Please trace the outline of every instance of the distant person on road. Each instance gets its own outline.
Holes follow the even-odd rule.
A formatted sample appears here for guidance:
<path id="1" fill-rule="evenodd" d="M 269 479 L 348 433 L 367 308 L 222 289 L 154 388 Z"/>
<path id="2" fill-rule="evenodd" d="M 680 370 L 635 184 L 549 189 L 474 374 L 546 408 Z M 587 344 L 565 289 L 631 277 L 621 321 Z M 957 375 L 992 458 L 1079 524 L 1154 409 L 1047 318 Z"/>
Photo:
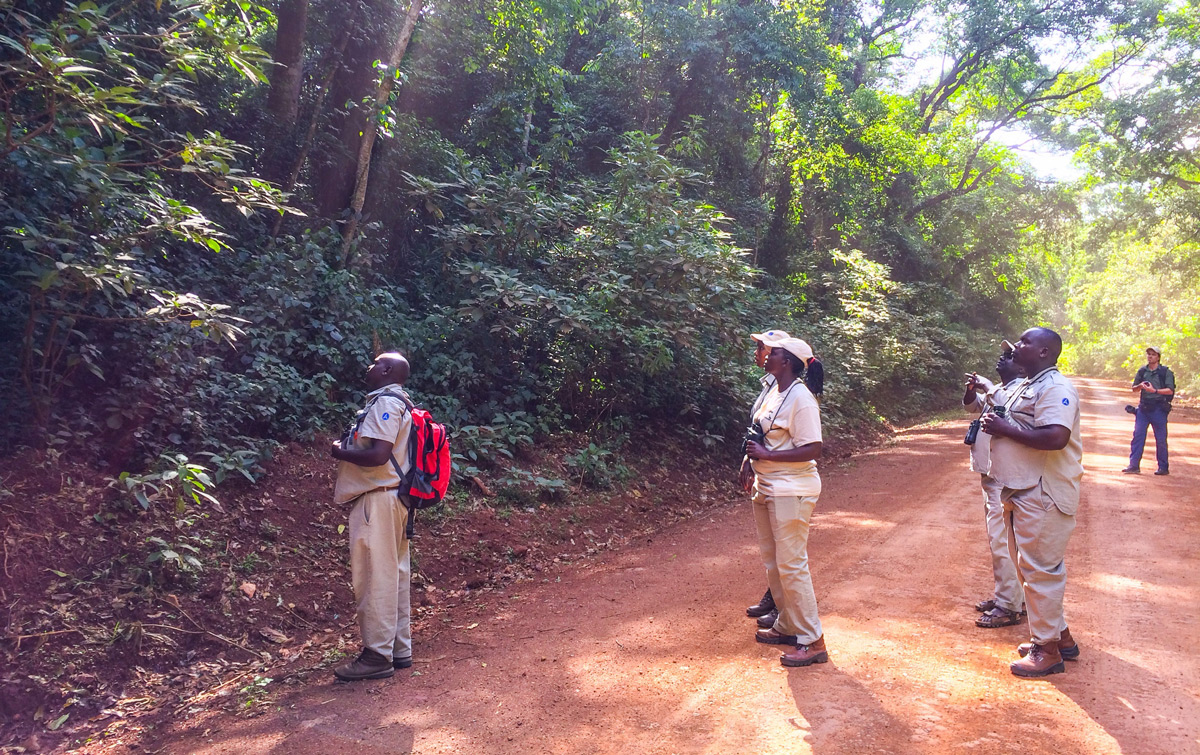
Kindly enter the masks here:
<path id="1" fill-rule="evenodd" d="M 353 504 L 348 520 L 352 582 L 363 649 L 356 660 L 333 671 L 341 681 L 387 678 L 394 674 L 394 669 L 412 667 L 410 588 L 410 545 L 405 533 L 408 511 L 398 494 L 401 478 L 410 465 L 407 450 L 412 421 L 402 386 L 409 376 L 409 363 L 400 353 L 392 352 L 379 355 L 365 376 L 369 393 L 353 427 L 341 441 L 334 442 L 330 454 L 340 462 L 335 487 L 335 504 Z"/>
<path id="2" fill-rule="evenodd" d="M 1014 346 L 1014 362 L 1027 377 L 1007 392 L 1005 418 L 990 412 L 983 417 L 982 431 L 991 435 L 991 475 L 1000 483 L 1007 534 L 1017 554 L 1017 568 L 1023 584 L 1031 641 L 1018 647 L 1022 659 L 1010 665 L 1012 673 L 1020 677 L 1041 677 L 1065 671 L 1064 659 L 1078 659 L 1079 650 L 1068 629 L 1062 608 L 1066 584 L 1065 552 L 1075 525 L 1083 467 L 1078 393 L 1055 366 L 1062 349 L 1062 338 L 1052 330 L 1039 327 L 1026 330 Z"/>
<path id="3" fill-rule="evenodd" d="M 772 627 L 759 629 L 756 633 L 758 643 L 797 646 L 780 657 L 782 665 L 792 667 L 828 662 L 828 658 L 808 563 L 807 544 L 811 518 L 822 489 L 815 461 L 823 451 L 819 406 L 800 378 L 812 351 L 805 341 L 791 337 L 779 339 L 766 338 L 762 341 L 769 349 L 764 367 L 777 382 L 754 413 L 754 422 L 762 431 L 762 441 L 747 441 L 747 451 L 754 475 L 752 500 L 761 554 L 778 615 Z"/>
<path id="4" fill-rule="evenodd" d="M 746 608 L 746 615 L 756 619 L 759 627 L 768 628 L 774 625 L 778 613 L 769 585 L 759 602 Z M 755 364 L 760 368 L 764 368 L 769 349 L 764 343 L 764 339 L 779 340 L 791 337 L 785 330 L 771 329 L 760 333 L 752 333 L 751 337 L 755 344 Z M 760 379 L 762 388 L 758 397 L 751 408 L 750 419 L 753 424 L 755 414 L 776 384 L 775 377 L 767 372 Z M 754 474 L 749 458 L 744 456 L 739 473 L 739 482 L 744 490 L 748 492 L 753 488 Z"/>
<path id="5" fill-rule="evenodd" d="M 987 433 L 979 433 L 970 451 L 971 469 L 981 475 L 985 520 L 992 558 L 994 589 L 992 597 L 977 603 L 974 608 L 983 615 L 976 619 L 976 625 L 983 628 L 998 628 L 1019 623 L 1024 612 L 1024 600 L 1020 581 L 1010 552 L 1001 497 L 1002 485 L 991 476 L 990 437 Z M 1005 404 L 1012 389 L 1021 379 L 1019 368 L 1013 362 L 1014 353 L 1006 344 L 995 366 L 1001 382 L 997 385 L 975 373 L 967 373 L 966 390 L 961 403 L 968 412 L 979 414 L 992 407 Z"/>
<path id="6" fill-rule="evenodd" d="M 1135 423 L 1128 466 L 1121 471 L 1127 474 L 1139 474 L 1148 427 L 1153 427 L 1155 440 L 1157 468 L 1155 475 L 1169 475 L 1167 420 L 1170 411 L 1175 388 L 1175 381 L 1172 371 L 1161 363 L 1161 351 L 1156 347 L 1147 347 L 1146 352 L 1147 364 L 1139 369 L 1134 377 L 1132 391 L 1140 394 L 1139 404 L 1135 411 Z"/>

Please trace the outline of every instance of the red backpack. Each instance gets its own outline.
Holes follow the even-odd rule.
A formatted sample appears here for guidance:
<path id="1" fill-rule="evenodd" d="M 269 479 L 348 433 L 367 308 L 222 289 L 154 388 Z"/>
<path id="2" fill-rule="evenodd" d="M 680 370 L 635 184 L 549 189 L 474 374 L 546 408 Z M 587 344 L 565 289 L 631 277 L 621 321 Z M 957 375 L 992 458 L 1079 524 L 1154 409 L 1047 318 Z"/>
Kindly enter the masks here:
<path id="1" fill-rule="evenodd" d="M 451 464 L 447 430 L 444 424 L 436 422 L 428 411 L 415 406 L 404 393 L 390 393 L 384 394 L 399 398 L 409 411 L 412 419 L 408 445 L 409 471 L 406 475 L 393 454 L 389 458 L 401 481 L 398 494 L 410 514 L 407 518 L 406 537 L 412 540 L 416 510 L 432 507 L 442 501 L 448 489 L 451 473 Z"/>

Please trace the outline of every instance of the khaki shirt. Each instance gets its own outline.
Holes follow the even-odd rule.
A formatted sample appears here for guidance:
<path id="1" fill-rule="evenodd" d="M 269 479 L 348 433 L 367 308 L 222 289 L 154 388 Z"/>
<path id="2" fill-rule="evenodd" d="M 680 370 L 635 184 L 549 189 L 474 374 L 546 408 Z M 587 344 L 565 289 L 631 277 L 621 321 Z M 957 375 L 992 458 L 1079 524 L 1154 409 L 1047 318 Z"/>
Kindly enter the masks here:
<path id="1" fill-rule="evenodd" d="M 750 415 L 752 423 L 755 416 L 769 393 L 774 387 L 776 383 L 774 376 L 768 373 L 760 378 L 762 389 L 758 397 L 754 403 Z"/>
<path id="2" fill-rule="evenodd" d="M 974 404 L 964 406 L 966 411 L 974 413 L 981 413 L 985 408 L 1005 404 L 1008 396 L 1007 391 L 1015 386 L 1022 380 L 1018 377 L 1001 386 L 997 385 L 984 394 L 976 393 Z M 990 453 L 991 435 L 979 431 L 975 444 L 970 447 L 970 467 L 972 471 L 986 475 L 990 475 Z"/>
<path id="3" fill-rule="evenodd" d="M 801 380 L 796 379 L 781 393 L 777 386 L 769 390 L 754 415 L 754 420 L 766 431 L 765 446 L 770 450 L 787 450 L 822 441 L 819 407 L 815 398 Z M 821 491 L 821 482 L 815 461 L 793 462 L 777 462 L 762 460 L 751 460 L 755 475 L 755 491 L 767 497 L 796 496 L 818 496 Z"/>
<path id="4" fill-rule="evenodd" d="M 355 428 L 351 430 L 350 447 L 359 450 L 367 449 L 366 439 L 380 440 L 393 443 L 392 455 L 404 473 L 408 472 L 410 465 L 408 457 L 408 438 L 412 423 L 411 415 L 402 399 L 397 395 L 403 391 L 398 385 L 392 384 L 367 394 L 365 407 L 358 415 Z M 340 460 L 334 494 L 336 504 L 347 503 L 372 490 L 397 488 L 402 481 L 390 461 L 376 467 L 366 467 Z"/>
<path id="5" fill-rule="evenodd" d="M 1057 424 L 1071 430 L 1070 439 L 1064 448 L 1056 451 L 1036 450 L 1009 438 L 992 437 L 990 450 L 991 460 L 990 476 L 1008 488 L 1017 490 L 1031 488 L 1040 484 L 1044 493 L 1063 514 L 1073 515 L 1078 508 L 1080 483 L 1083 472 L 1079 398 L 1073 386 L 1056 368 L 1051 367 L 1021 382 L 1010 392 L 1005 404 L 1012 421 L 1027 430 Z"/>

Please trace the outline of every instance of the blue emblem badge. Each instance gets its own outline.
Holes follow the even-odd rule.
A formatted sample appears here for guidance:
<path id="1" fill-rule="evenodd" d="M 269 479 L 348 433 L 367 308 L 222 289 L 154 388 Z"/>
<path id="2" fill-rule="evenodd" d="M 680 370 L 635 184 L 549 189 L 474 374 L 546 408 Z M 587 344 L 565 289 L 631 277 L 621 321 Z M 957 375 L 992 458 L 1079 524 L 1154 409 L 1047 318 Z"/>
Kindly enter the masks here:
<path id="1" fill-rule="evenodd" d="M 1063 406 L 1068 406 L 1069 404 L 1069 399 L 1063 397 L 1062 402 Z M 385 418 L 386 420 L 386 416 L 385 414 Z"/>
<path id="2" fill-rule="evenodd" d="M 386 412 L 382 415 L 382 419 L 386 421 L 390 418 L 390 414 Z M 1064 398 L 1064 403 L 1066 403 L 1066 401 Z"/>

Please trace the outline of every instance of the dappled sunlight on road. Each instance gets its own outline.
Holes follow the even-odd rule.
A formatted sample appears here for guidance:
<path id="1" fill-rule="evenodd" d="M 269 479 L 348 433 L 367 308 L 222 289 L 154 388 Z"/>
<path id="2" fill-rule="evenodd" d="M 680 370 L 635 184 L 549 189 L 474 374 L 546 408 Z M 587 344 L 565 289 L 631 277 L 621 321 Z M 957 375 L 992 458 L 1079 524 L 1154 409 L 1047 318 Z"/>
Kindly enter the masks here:
<path id="1" fill-rule="evenodd" d="M 877 529 L 889 529 L 896 526 L 896 522 L 883 520 L 862 515 L 862 512 L 835 511 L 831 512 L 817 512 L 813 518 L 813 528 L 846 528 Z"/>
<path id="2" fill-rule="evenodd" d="M 1081 586 L 1116 595 L 1127 596 L 1131 593 L 1140 593 L 1140 598 L 1144 600 L 1168 601 L 1173 604 L 1178 601 L 1187 599 L 1192 592 L 1186 589 L 1151 583 L 1138 579 L 1122 575 L 1101 573 L 1093 573 L 1081 579 Z"/>

